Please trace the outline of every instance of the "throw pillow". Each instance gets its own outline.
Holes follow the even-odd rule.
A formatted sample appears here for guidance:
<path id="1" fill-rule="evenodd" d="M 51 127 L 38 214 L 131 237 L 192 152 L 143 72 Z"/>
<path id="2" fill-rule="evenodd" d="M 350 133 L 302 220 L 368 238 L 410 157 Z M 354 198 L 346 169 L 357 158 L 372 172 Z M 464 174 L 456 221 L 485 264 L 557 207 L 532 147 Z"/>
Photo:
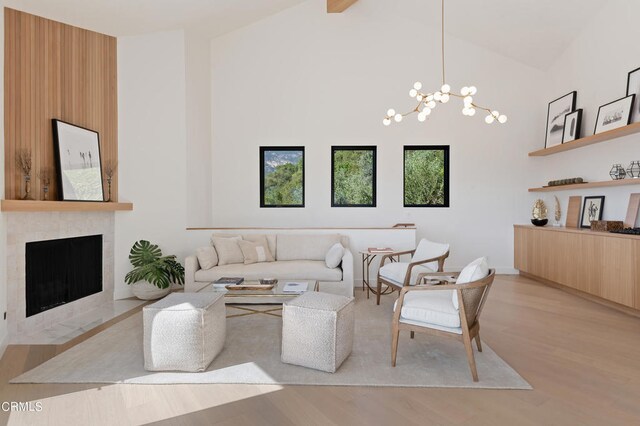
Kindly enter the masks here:
<path id="1" fill-rule="evenodd" d="M 244 257 L 244 264 L 250 264 L 262 262 L 273 262 L 274 259 L 268 247 L 266 237 L 264 242 L 257 242 L 241 240 L 238 243 Z"/>
<path id="2" fill-rule="evenodd" d="M 217 254 L 215 250 L 211 245 L 207 247 L 201 247 L 196 250 L 196 255 L 201 268 L 205 270 L 210 269 L 214 267 L 218 264 L 218 258 Z"/>
<path id="3" fill-rule="evenodd" d="M 484 278 L 489 274 L 489 270 L 486 258 L 482 257 L 475 260 L 466 266 L 460 273 L 456 281 L 456 284 L 464 284 L 468 283 Z M 452 300 L 455 308 L 459 309 L 458 297 L 456 292 L 454 290 Z"/>
<path id="4" fill-rule="evenodd" d="M 213 244 L 218 255 L 218 265 L 235 264 L 244 262 L 244 257 L 239 245 L 239 241 L 241 241 L 241 237 L 224 238 L 216 236 L 212 238 Z"/>
<path id="5" fill-rule="evenodd" d="M 339 266 L 341 262 L 344 255 L 345 248 L 339 243 L 335 243 L 335 244 L 331 246 L 326 254 L 325 259 L 325 263 L 327 267 L 333 269 Z"/>
<path id="6" fill-rule="evenodd" d="M 419 243 L 412 258 L 411 262 L 415 262 L 423 260 L 435 258 L 445 254 L 449 249 L 449 244 L 445 244 L 433 242 L 423 238 Z M 428 267 L 436 271 L 438 270 L 438 262 L 434 261 L 423 265 Z"/>

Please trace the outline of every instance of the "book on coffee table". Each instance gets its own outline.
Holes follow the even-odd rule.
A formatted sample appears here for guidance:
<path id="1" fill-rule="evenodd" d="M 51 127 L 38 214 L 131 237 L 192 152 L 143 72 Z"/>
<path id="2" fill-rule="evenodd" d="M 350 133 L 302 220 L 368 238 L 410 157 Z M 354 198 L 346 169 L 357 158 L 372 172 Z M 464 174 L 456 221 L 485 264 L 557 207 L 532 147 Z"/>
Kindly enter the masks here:
<path id="1" fill-rule="evenodd" d="M 222 277 L 215 281 L 214 280 L 214 284 L 234 285 L 238 285 L 244 281 L 244 277 Z"/>
<path id="2" fill-rule="evenodd" d="M 306 282 L 286 282 L 284 287 L 283 290 L 284 293 L 301 293 L 307 291 L 308 287 L 308 283 Z"/>

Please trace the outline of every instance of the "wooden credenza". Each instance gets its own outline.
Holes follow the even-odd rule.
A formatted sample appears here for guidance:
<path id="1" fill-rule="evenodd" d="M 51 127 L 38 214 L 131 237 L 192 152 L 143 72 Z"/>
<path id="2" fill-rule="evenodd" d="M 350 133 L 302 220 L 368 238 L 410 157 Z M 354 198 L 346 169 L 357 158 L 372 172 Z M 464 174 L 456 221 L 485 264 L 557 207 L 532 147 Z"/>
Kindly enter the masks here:
<path id="1" fill-rule="evenodd" d="M 640 236 L 616 234 L 588 230 L 559 227 L 537 227 L 530 225 L 514 225 L 514 264 L 521 274 L 548 284 L 561 286 L 600 302 L 636 315 L 640 313 Z"/>

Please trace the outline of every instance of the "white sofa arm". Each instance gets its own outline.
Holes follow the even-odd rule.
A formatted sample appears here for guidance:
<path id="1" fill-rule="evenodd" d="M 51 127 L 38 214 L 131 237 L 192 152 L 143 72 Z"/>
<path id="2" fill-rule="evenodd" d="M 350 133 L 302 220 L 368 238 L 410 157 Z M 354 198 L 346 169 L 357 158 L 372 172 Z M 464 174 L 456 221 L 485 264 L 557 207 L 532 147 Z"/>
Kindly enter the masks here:
<path id="1" fill-rule="evenodd" d="M 200 269 L 201 269 L 198 261 L 196 256 L 192 255 L 185 258 L 185 279 L 184 292 L 194 292 L 199 289 L 195 283 L 195 273 Z"/>
<path id="2" fill-rule="evenodd" d="M 353 297 L 354 279 L 354 260 L 351 251 L 346 247 L 342 260 L 343 283 L 346 288 L 348 293 Z"/>

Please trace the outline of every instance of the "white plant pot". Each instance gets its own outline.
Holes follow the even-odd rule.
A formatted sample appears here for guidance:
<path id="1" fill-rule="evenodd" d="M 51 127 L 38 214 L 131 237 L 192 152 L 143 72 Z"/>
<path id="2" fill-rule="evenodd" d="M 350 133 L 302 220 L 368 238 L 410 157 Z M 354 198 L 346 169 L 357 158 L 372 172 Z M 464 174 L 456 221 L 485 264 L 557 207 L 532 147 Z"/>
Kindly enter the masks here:
<path id="1" fill-rule="evenodd" d="M 134 295 L 138 298 L 142 300 L 154 300 L 159 299 L 165 296 L 170 292 L 171 288 L 161 289 L 154 285 L 146 281 L 140 281 L 131 285 L 132 291 Z"/>

